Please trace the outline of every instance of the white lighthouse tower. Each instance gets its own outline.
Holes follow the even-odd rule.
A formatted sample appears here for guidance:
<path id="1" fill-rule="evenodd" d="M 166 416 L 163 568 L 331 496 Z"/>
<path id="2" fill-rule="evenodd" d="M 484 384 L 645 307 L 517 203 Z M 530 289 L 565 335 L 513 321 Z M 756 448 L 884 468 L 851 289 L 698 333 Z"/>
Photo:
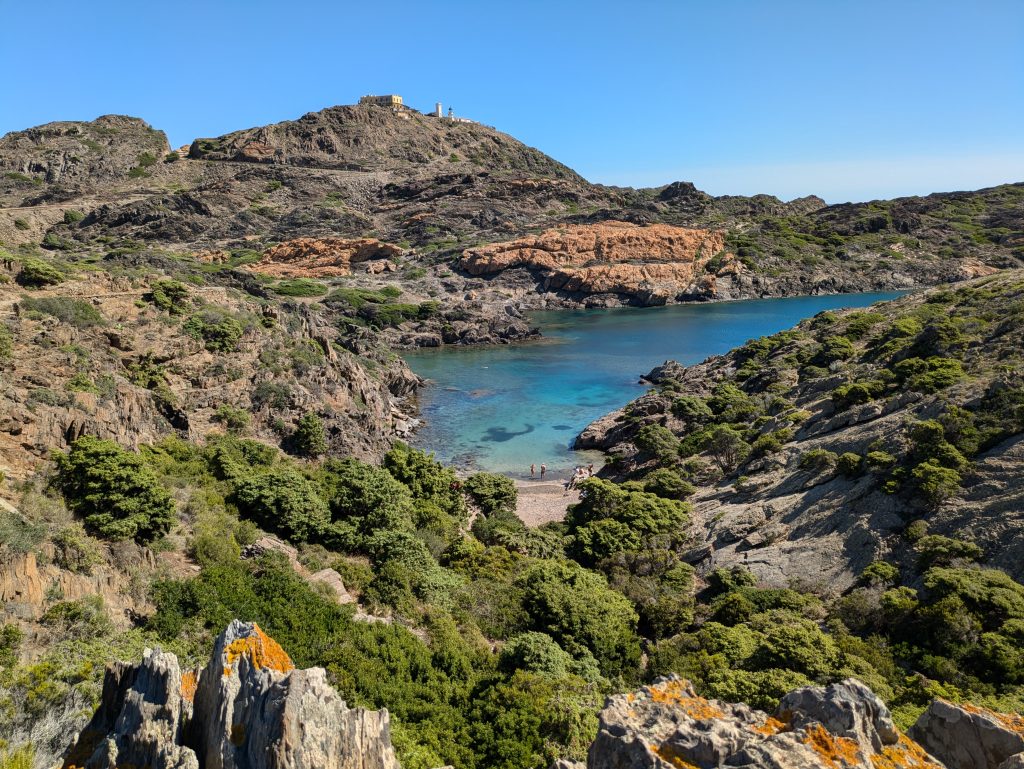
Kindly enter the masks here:
<path id="1" fill-rule="evenodd" d="M 434 112 L 434 116 L 439 118 L 443 117 L 443 110 L 441 102 L 436 102 Z"/>

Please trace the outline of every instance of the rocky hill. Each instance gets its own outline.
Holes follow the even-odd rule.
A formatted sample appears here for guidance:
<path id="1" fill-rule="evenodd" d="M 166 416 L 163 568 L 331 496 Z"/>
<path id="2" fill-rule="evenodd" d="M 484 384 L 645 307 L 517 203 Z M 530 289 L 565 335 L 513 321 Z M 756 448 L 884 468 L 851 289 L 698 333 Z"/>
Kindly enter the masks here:
<path id="1" fill-rule="evenodd" d="M 1015 716 L 1024 706 L 1024 608 L 1018 443 L 1024 427 L 1020 375 L 1024 185 L 832 207 L 815 198 L 712 197 L 683 182 L 647 190 L 600 187 L 489 127 L 360 105 L 333 108 L 289 122 L 195 141 L 187 151 L 169 151 L 164 136 L 134 118 L 109 117 L 18 132 L 0 139 L 0 659 L 0 768 L 67 766 L 322 766 L 544 769 L 557 760 L 653 766 L 798 766 L 929 765 L 896 726 L 952 769 L 998 764 L 1013 753 Z M 531 530 L 516 517 L 517 489 L 510 479 L 481 472 L 466 479 L 400 441 L 414 428 L 416 379 L 393 350 L 403 347 L 498 343 L 533 337 L 527 309 L 642 304 L 941 284 L 940 288 L 863 312 L 831 313 L 688 370 L 671 363 L 650 374 L 653 392 L 587 430 L 580 443 L 607 449 L 611 462 L 560 521 Z M 975 749 L 972 733 L 998 733 L 998 745 Z"/>
<path id="2" fill-rule="evenodd" d="M 659 466 L 677 467 L 696 486 L 692 501 L 698 525 L 691 560 L 705 570 L 742 564 L 768 583 L 785 586 L 797 575 L 835 587 L 848 587 L 871 561 L 892 559 L 909 566 L 919 556 L 912 545 L 914 531 L 971 542 L 977 558 L 1023 578 L 1024 521 L 1019 514 L 1022 489 L 1015 476 L 1022 460 L 1020 370 L 1024 345 L 1024 273 L 1010 270 L 999 275 L 874 306 L 868 310 L 821 314 L 790 331 L 753 341 L 731 353 L 687 369 L 669 362 L 647 375 L 656 389 L 584 430 L 576 445 L 603 448 L 614 457 L 610 472 L 623 478 L 639 477 Z"/>
<path id="3" fill-rule="evenodd" d="M 267 248 L 299 237 L 373 238 L 404 249 L 428 278 L 455 280 L 466 290 L 474 290 L 473 253 L 517 249 L 516 239 L 548 232 L 598 231 L 615 221 L 713 231 L 725 239 L 701 278 L 710 283 L 729 254 L 745 267 L 745 276 L 714 292 L 665 291 L 670 262 L 653 272 L 644 262 L 654 229 L 611 263 L 595 257 L 591 266 L 616 277 L 592 283 L 555 279 L 543 268 L 527 262 L 487 271 L 487 285 L 521 307 L 685 301 L 712 296 L 735 298 L 908 287 L 963 279 L 1021 263 L 1023 187 L 1014 184 L 982 191 L 833 206 L 813 197 L 785 203 L 769 196 L 714 198 L 683 182 L 656 189 L 635 190 L 590 184 L 558 162 L 489 127 L 367 105 L 328 108 L 295 120 L 194 141 L 187 153 L 169 152 L 163 135 L 135 119 L 105 117 L 91 123 L 56 124 L 7 135 L 0 143 L 0 167 L 10 169 L 0 185 L 0 239 L 10 248 L 36 246 L 94 253 L 139 243 L 197 251 Z M 669 283 L 693 283 L 673 274 Z M 691 270 L 685 259 L 677 269 Z"/>

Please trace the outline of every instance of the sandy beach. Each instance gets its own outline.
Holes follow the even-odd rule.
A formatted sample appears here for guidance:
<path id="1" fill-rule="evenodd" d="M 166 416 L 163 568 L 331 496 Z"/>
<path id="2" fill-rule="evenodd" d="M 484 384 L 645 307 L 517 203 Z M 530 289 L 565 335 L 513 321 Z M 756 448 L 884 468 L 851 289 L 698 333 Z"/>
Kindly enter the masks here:
<path id="1" fill-rule="evenodd" d="M 579 501 L 579 493 L 576 489 L 566 492 L 563 481 L 551 480 L 540 481 L 514 480 L 518 491 L 517 515 L 527 526 L 536 527 L 548 522 L 562 520 L 566 513 L 566 507 Z"/>

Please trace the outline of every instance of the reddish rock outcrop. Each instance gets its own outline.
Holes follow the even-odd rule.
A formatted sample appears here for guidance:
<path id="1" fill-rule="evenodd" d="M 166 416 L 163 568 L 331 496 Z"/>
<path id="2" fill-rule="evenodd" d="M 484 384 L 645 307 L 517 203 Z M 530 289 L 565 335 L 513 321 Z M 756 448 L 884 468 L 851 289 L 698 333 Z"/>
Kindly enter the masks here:
<path id="1" fill-rule="evenodd" d="M 376 262 L 400 257 L 404 253 L 400 247 L 371 238 L 353 239 L 331 238 L 297 238 L 280 244 L 267 250 L 261 260 L 249 267 L 251 271 L 267 275 L 285 278 L 308 277 L 314 278 L 344 276 L 351 274 L 352 265 L 365 262 L 375 262 L 367 267 L 372 272 L 384 271 Z"/>
<path id="2" fill-rule="evenodd" d="M 546 231 L 541 234 L 466 250 L 459 265 L 473 276 L 490 276 L 515 268 L 526 268 L 543 274 L 542 290 L 589 294 L 616 294 L 630 296 L 645 304 L 661 304 L 683 295 L 713 297 L 717 295 L 715 276 L 739 274 L 744 267 L 730 254 L 725 253 L 724 233 L 705 229 L 691 229 L 662 224 L 642 226 L 614 220 L 592 225 L 576 225 Z M 722 254 L 712 272 L 708 270 L 709 261 Z"/>

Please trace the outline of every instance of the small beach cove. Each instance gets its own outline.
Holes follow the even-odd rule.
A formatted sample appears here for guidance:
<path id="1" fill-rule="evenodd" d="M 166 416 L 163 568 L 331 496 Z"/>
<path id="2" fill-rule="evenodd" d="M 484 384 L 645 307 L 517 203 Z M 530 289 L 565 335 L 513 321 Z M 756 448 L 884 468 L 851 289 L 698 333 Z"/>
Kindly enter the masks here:
<path id="1" fill-rule="evenodd" d="M 738 346 L 750 339 L 775 333 L 827 309 L 862 307 L 900 296 L 907 292 L 874 292 L 870 293 L 675 305 L 663 307 L 534 312 L 530 319 L 545 334 L 541 341 L 494 347 L 454 347 L 406 352 L 403 356 L 414 371 L 429 381 L 419 394 L 422 424 L 412 440 L 413 446 L 436 453 L 438 459 L 466 474 L 481 470 L 506 474 L 517 481 L 522 499 L 520 515 L 530 526 L 561 518 L 572 499 L 565 496 L 564 484 L 577 465 L 600 464 L 600 453 L 572 451 L 574 438 L 593 420 L 619 408 L 646 391 L 638 378 L 669 358 L 689 366 Z M 540 464 L 547 465 L 543 484 L 540 478 Z M 530 479 L 530 464 L 535 465 L 536 475 Z"/>

